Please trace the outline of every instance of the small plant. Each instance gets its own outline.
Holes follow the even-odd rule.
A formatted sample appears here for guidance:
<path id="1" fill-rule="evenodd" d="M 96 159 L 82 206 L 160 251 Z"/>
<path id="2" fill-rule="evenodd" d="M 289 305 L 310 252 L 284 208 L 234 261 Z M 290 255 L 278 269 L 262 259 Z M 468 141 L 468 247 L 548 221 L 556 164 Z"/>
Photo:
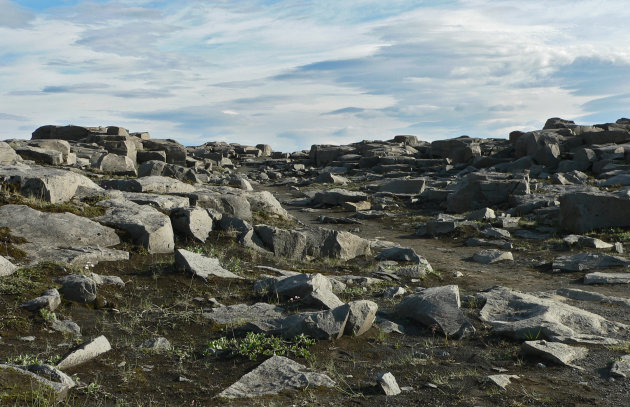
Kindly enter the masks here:
<path id="1" fill-rule="evenodd" d="M 44 308 L 43 308 L 39 310 L 40 315 L 46 322 L 51 323 L 57 320 L 56 314 L 48 309 Z"/>
<path id="2" fill-rule="evenodd" d="M 303 334 L 297 336 L 289 340 L 285 340 L 279 337 L 249 332 L 244 338 L 232 338 L 222 337 L 208 342 L 205 349 L 202 353 L 205 355 L 212 355 L 218 352 L 223 352 L 232 355 L 246 356 L 251 360 L 255 360 L 260 356 L 266 356 L 279 355 L 283 356 L 290 355 L 310 359 L 312 356 L 307 348 L 315 344 L 315 340 Z"/>
<path id="3" fill-rule="evenodd" d="M 539 328 L 537 332 L 529 330 L 525 331 L 523 335 L 526 340 L 531 341 L 537 340 L 541 338 L 541 334 L 542 328 Z"/>

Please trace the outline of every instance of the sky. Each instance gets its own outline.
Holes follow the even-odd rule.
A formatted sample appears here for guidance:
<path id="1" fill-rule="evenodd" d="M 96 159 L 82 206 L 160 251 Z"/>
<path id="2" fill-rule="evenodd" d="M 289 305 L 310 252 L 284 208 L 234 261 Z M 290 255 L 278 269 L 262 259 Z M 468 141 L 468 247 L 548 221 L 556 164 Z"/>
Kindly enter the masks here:
<path id="1" fill-rule="evenodd" d="M 364 140 L 387 140 L 399 134 L 412 134 L 425 141 L 461 136 L 506 138 L 511 130 L 540 130 L 548 117 L 561 117 L 582 124 L 605 123 L 630 115 L 630 11 L 625 0 L 591 0 L 454 0 L 450 1 L 370 0 L 98 0 L 0 0 L 0 139 L 27 138 L 40 125 L 122 126 L 132 131 L 149 131 L 152 138 L 173 138 L 186 145 L 199 145 L 212 140 L 254 145 L 268 143 L 277 151 L 307 150 L 312 144 L 344 144 Z"/>

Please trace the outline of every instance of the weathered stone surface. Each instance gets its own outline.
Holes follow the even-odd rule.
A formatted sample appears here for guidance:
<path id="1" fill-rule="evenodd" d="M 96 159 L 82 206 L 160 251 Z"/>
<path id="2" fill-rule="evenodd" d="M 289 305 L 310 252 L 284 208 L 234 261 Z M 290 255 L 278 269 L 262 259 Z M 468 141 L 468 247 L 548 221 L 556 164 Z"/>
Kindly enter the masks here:
<path id="1" fill-rule="evenodd" d="M 576 289 L 567 288 L 557 289 L 556 292 L 557 294 L 562 296 L 576 300 L 594 302 L 601 302 L 601 303 L 617 305 L 626 307 L 630 307 L 630 298 L 626 298 L 613 296 L 607 296 L 599 293 L 587 291 Z M 630 279 L 628 279 L 629 284 L 630 283 Z"/>
<path id="2" fill-rule="evenodd" d="M 395 309 L 399 317 L 408 318 L 429 327 L 436 325 L 441 329 L 444 334 L 453 337 L 464 337 L 474 333 L 475 329 L 470 322 L 461 311 L 460 307 L 459 288 L 456 285 L 428 288 L 416 294 L 409 295 L 402 300 Z"/>
<path id="3" fill-rule="evenodd" d="M 334 387 L 335 383 L 331 378 L 323 374 L 317 373 L 296 362 L 282 356 L 273 356 L 252 371 L 248 373 L 231 386 L 219 393 L 217 397 L 230 399 L 258 397 L 270 394 L 277 394 L 284 391 L 315 387 Z"/>
<path id="4" fill-rule="evenodd" d="M 67 370 L 89 361 L 112 349 L 110 344 L 106 337 L 101 335 L 93 340 L 83 344 L 68 354 L 58 363 L 56 367 L 61 370 Z"/>
<path id="5" fill-rule="evenodd" d="M 349 314 L 344 333 L 345 335 L 354 336 L 360 336 L 370 329 L 375 320 L 378 306 L 375 302 L 367 300 L 361 300 L 348 303 L 349 309 Z"/>
<path id="6" fill-rule="evenodd" d="M 473 210 L 485 207 L 506 203 L 511 195 L 525 195 L 530 193 L 529 181 L 528 177 L 511 179 L 493 174 L 482 174 L 472 173 L 463 178 L 457 185 L 455 190 L 447 196 L 447 208 L 449 212 L 454 212 L 459 213 Z"/>
<path id="7" fill-rule="evenodd" d="M 496 375 L 492 375 L 486 376 L 486 378 L 489 382 L 493 383 L 499 387 L 503 389 L 504 389 L 510 384 L 512 379 L 519 379 L 519 376 L 515 375 L 503 374 L 498 374 Z"/>
<path id="8" fill-rule="evenodd" d="M 329 183 L 334 184 L 345 185 L 349 183 L 350 181 L 346 178 L 342 176 L 334 174 L 330 172 L 324 172 L 320 174 L 317 177 L 314 182 L 323 183 Z"/>
<path id="9" fill-rule="evenodd" d="M 140 348 L 155 351 L 159 351 L 168 350 L 172 348 L 172 346 L 168 339 L 163 337 L 159 337 L 155 338 L 151 338 L 144 341 L 140 346 Z"/>
<path id="10" fill-rule="evenodd" d="M 50 289 L 43 292 L 41 296 L 37 297 L 26 302 L 20 305 L 20 307 L 30 311 L 36 311 L 45 308 L 53 312 L 61 303 L 60 294 L 57 289 Z"/>
<path id="11" fill-rule="evenodd" d="M 622 267 L 626 267 L 630 266 L 630 261 L 622 257 L 599 253 L 577 253 L 579 254 L 560 256 L 555 258 L 552 263 L 552 269 L 557 272 L 564 271 L 582 271 L 600 268 Z"/>
<path id="12" fill-rule="evenodd" d="M 252 210 L 249 201 L 240 194 L 236 188 L 227 188 L 219 190 L 202 190 L 189 194 L 191 205 L 196 205 L 200 207 L 214 210 L 222 214 L 248 221 L 252 221 Z"/>
<path id="13" fill-rule="evenodd" d="M 17 269 L 17 267 L 8 260 L 2 256 L 0 254 L 0 277 L 8 276 L 14 273 Z"/>
<path id="14" fill-rule="evenodd" d="M 307 256 L 337 258 L 343 260 L 348 260 L 358 256 L 370 254 L 370 244 L 368 240 L 359 237 L 351 233 L 322 228 L 307 228 L 287 230 L 265 225 L 255 225 L 254 231 L 266 248 L 278 256 L 303 259 Z"/>
<path id="15" fill-rule="evenodd" d="M 163 194 L 191 193 L 195 191 L 195 187 L 191 185 L 182 182 L 176 179 L 159 176 L 149 176 L 135 179 L 124 179 L 106 180 L 102 182 L 103 186 L 109 189 L 115 189 L 123 191 L 132 192 L 154 193 Z"/>
<path id="16" fill-rule="evenodd" d="M 32 197 L 53 203 L 60 203 L 68 201 L 75 195 L 77 188 L 81 187 L 97 191 L 102 189 L 85 176 L 70 171 L 33 165 L 29 166 L 22 164 L 16 165 L 0 165 L 0 184 L 8 185 L 20 192 L 22 195 Z"/>
<path id="17" fill-rule="evenodd" d="M 317 339 L 329 340 L 334 339 L 339 339 L 344 333 L 349 315 L 349 305 L 342 305 L 338 307 L 330 310 L 315 312 L 300 313 L 291 315 L 281 321 L 280 328 L 280 334 L 286 338 L 291 338 L 301 334 L 307 335 Z"/>
<path id="18" fill-rule="evenodd" d="M 610 375 L 617 377 L 628 378 L 630 375 L 630 355 L 625 355 L 620 358 L 614 361 L 610 369 Z"/>
<path id="19" fill-rule="evenodd" d="M 539 357 L 554 363 L 569 366 L 574 366 L 570 363 L 575 360 L 582 359 L 587 355 L 588 351 L 586 348 L 570 346 L 562 343 L 550 342 L 543 340 L 537 340 L 535 341 L 525 341 L 522 345 L 521 349 L 524 355 Z"/>
<path id="20" fill-rule="evenodd" d="M 120 239 L 113 229 L 101 225 L 88 219 L 69 213 L 53 213 L 41 212 L 24 205 L 5 205 L 0 207 L 0 227 L 6 227 L 10 229 L 12 235 L 26 239 L 28 243 L 20 244 L 19 247 L 27 253 L 32 261 L 51 260 L 64 260 L 73 264 L 80 264 L 90 260 L 95 264 L 101 261 L 128 258 L 128 253 L 105 248 L 120 243 Z"/>
<path id="21" fill-rule="evenodd" d="M 135 167 L 135 162 L 129 157 L 121 155 L 108 153 L 101 154 L 98 154 L 93 156 L 90 162 L 91 167 L 96 169 L 104 173 L 109 174 L 118 175 L 137 176 L 137 171 Z"/>
<path id="22" fill-rule="evenodd" d="M 397 395 L 401 393 L 401 391 L 394 376 L 389 372 L 386 372 L 379 374 L 377 378 L 377 382 L 383 392 L 387 396 L 393 396 Z"/>
<path id="23" fill-rule="evenodd" d="M 217 258 L 210 257 L 200 254 L 195 253 L 182 249 L 177 249 L 175 252 L 175 263 L 177 268 L 181 270 L 185 270 L 190 273 L 205 280 L 212 276 L 223 278 L 231 278 L 240 279 L 243 278 L 223 268 Z"/>
<path id="24" fill-rule="evenodd" d="M 215 308 L 203 313 L 203 316 L 216 324 L 235 326 L 242 325 L 246 323 L 269 319 L 276 319 L 286 317 L 283 308 L 267 303 L 257 303 L 250 306 L 243 304 L 239 304 Z"/>
<path id="25" fill-rule="evenodd" d="M 156 176 L 171 177 L 184 182 L 191 182 L 195 184 L 201 182 L 201 180 L 194 168 L 189 168 L 185 166 L 167 163 L 162 161 L 154 160 L 150 160 L 140 165 L 138 169 L 138 176 L 141 177 Z"/>
<path id="26" fill-rule="evenodd" d="M 69 376 L 54 367 L 47 365 L 36 365 L 20 366 L 4 364 L 0 364 L 0 394 L 8 394 L 9 392 L 19 400 L 32 400 L 34 390 L 42 395 L 43 401 L 40 397 L 39 402 L 46 402 L 52 405 L 66 398 L 70 389 L 76 386 L 75 381 Z"/>
<path id="27" fill-rule="evenodd" d="M 625 227 L 630 226 L 630 196 L 623 191 L 613 193 L 605 192 L 579 192 L 566 194 L 560 197 L 560 225 L 563 230 L 574 233 L 583 233 L 607 227 Z"/>
<path id="28" fill-rule="evenodd" d="M 400 247 L 391 247 L 393 248 L 386 249 L 380 252 L 376 257 L 377 260 L 391 260 L 409 262 L 417 263 L 417 264 L 421 263 L 421 258 L 414 250 L 410 248 Z"/>
<path id="29" fill-rule="evenodd" d="M 97 283 L 92 279 L 83 275 L 72 274 L 58 278 L 55 282 L 62 284 L 60 291 L 64 298 L 68 300 L 84 303 L 91 303 L 97 298 Z"/>
<path id="30" fill-rule="evenodd" d="M 186 207 L 173 210 L 170 215 L 172 225 L 175 233 L 180 236 L 196 239 L 197 241 L 205 242 L 213 228 L 213 220 L 208 214 L 207 210 L 197 207 Z"/>
<path id="31" fill-rule="evenodd" d="M 64 126 L 46 125 L 38 128 L 32 134 L 32 139 L 56 139 L 72 141 L 77 141 L 89 136 L 89 132 L 88 128 L 72 125 Z"/>
<path id="32" fill-rule="evenodd" d="M 486 303 L 480 312 L 481 320 L 492 325 L 494 331 L 500 334 L 523 340 L 545 339 L 560 342 L 593 343 L 617 343 L 620 332 L 629 329 L 626 325 L 610 321 L 596 314 L 566 304 L 551 298 L 542 298 L 538 295 L 528 294 L 502 287 L 497 287 L 481 294 L 486 298 Z"/>
<path id="33" fill-rule="evenodd" d="M 60 332 L 64 334 L 70 334 L 76 336 L 81 336 L 81 329 L 78 324 L 70 320 L 60 320 L 54 319 L 50 326 L 54 331 Z"/>
<path id="34" fill-rule="evenodd" d="M 490 208 L 485 207 L 487 208 L 482 208 L 471 212 L 464 218 L 467 220 L 488 220 L 495 219 L 496 217 L 495 211 Z"/>
<path id="35" fill-rule="evenodd" d="M 484 264 L 492 264 L 503 261 L 513 261 L 513 256 L 511 252 L 506 252 L 496 249 L 488 249 L 475 253 L 473 256 L 473 261 Z"/>
<path id="36" fill-rule="evenodd" d="M 630 284 L 630 273 L 626 272 L 616 273 L 595 272 L 584 275 L 584 284 L 590 285 L 595 284 Z"/>
<path id="37" fill-rule="evenodd" d="M 135 243 L 144 247 L 151 253 L 171 253 L 174 249 L 174 239 L 172 227 L 169 217 L 149 206 L 139 205 L 132 202 L 120 199 L 100 201 L 98 205 L 107 208 L 106 214 L 100 217 L 96 218 L 96 220 L 107 225 L 119 228 L 126 231 L 134 241 Z"/>

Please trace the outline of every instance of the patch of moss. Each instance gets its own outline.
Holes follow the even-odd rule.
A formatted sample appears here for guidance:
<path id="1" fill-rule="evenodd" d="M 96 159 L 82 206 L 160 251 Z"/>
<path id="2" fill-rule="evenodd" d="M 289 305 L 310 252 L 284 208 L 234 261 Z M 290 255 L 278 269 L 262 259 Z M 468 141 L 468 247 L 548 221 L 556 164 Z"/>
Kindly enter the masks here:
<path id="1" fill-rule="evenodd" d="M 15 244 L 27 243 L 26 239 L 19 237 L 12 236 L 9 228 L 5 227 L 0 227 L 0 254 L 6 257 L 10 257 L 16 261 L 20 261 L 26 257 L 26 253 L 22 250 L 16 247 Z"/>

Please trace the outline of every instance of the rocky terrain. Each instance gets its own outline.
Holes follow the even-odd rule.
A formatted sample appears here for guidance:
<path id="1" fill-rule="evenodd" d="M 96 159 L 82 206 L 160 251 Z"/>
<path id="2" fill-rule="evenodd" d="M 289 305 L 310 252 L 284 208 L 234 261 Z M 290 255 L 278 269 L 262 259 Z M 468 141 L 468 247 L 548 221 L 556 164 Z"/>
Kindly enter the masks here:
<path id="1" fill-rule="evenodd" d="M 0 406 L 204 406 L 208 405 L 261 406 L 408 406 L 412 405 L 477 406 L 618 406 L 630 404 L 630 260 L 624 253 L 630 240 L 630 120 L 587 126 L 552 117 L 541 130 L 511 133 L 508 139 L 456 138 L 428 143 L 413 136 L 399 136 L 387 141 L 366 141 L 344 146 L 315 145 L 308 151 L 278 153 L 266 145 L 248 146 L 215 142 L 192 148 L 118 127 L 42 126 L 33 132 L 31 140 L 11 139 L 0 143 Z"/>

